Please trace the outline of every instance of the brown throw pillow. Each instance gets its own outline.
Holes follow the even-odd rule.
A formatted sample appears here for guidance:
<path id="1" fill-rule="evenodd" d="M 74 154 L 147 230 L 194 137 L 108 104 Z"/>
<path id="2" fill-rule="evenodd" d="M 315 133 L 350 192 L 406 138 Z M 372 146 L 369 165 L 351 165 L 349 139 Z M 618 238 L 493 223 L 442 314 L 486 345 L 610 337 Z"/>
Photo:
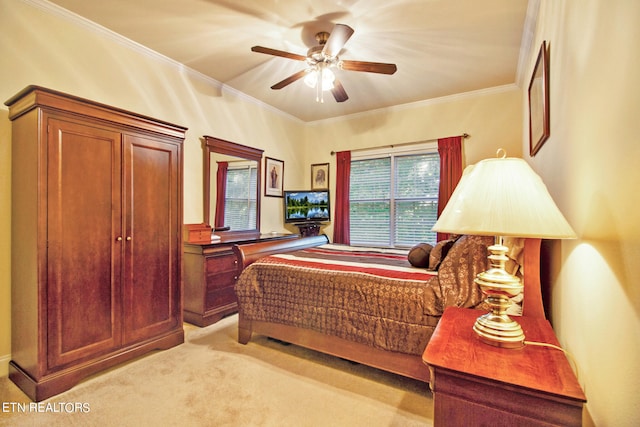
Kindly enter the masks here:
<path id="1" fill-rule="evenodd" d="M 442 261 L 446 256 L 449 250 L 453 245 L 455 243 L 455 239 L 449 239 L 440 241 L 434 246 L 430 253 L 428 270 L 437 270 L 440 265 Z"/>
<path id="2" fill-rule="evenodd" d="M 429 265 L 430 254 L 433 248 L 433 246 L 427 243 L 420 243 L 411 248 L 408 254 L 408 260 L 412 266 L 417 267 L 423 268 L 427 268 Z"/>

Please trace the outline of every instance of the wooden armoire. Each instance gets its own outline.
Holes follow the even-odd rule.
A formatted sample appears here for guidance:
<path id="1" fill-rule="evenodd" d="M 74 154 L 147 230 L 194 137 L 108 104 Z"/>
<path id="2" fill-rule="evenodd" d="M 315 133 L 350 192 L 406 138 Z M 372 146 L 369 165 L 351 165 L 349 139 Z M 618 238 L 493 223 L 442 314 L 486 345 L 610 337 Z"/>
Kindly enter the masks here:
<path id="1" fill-rule="evenodd" d="M 32 400 L 39 401 L 71 388 L 84 377 L 152 350 L 169 348 L 185 341 L 182 320 L 182 149 L 186 128 L 37 86 L 29 86 L 6 102 L 12 126 L 12 356 L 8 375 Z"/>

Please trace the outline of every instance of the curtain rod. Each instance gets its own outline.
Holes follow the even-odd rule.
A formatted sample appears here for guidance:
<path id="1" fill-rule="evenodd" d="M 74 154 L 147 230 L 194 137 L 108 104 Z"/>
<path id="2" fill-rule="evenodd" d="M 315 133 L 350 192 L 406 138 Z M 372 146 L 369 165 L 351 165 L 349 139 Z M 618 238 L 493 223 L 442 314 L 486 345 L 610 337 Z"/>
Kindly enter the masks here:
<path id="1" fill-rule="evenodd" d="M 247 162 L 252 160 L 248 159 L 240 159 L 238 160 L 224 160 L 216 161 L 216 163 L 222 163 L 220 162 L 229 163 L 242 163 Z"/>
<path id="2" fill-rule="evenodd" d="M 437 141 L 439 139 L 431 139 L 431 140 L 412 142 L 397 144 L 385 145 L 377 147 L 372 147 L 349 150 L 347 150 L 353 152 L 369 150 L 380 148 L 392 148 L 404 146 L 421 144 L 431 142 Z M 458 135 L 465 139 L 470 137 L 470 135 L 466 133 L 462 133 L 464 134 Z M 331 151 L 330 155 L 335 155 L 336 153 L 335 151 Z"/>

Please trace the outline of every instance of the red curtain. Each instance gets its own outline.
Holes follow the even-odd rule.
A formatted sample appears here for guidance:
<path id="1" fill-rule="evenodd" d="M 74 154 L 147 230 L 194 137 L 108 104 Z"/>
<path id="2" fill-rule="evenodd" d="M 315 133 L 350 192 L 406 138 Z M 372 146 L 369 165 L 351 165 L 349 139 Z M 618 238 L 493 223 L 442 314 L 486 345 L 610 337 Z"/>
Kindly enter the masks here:
<path id="1" fill-rule="evenodd" d="M 216 193 L 216 206 L 214 226 L 216 228 L 225 227 L 224 221 L 226 188 L 228 166 L 228 162 L 217 162 Z"/>
<path id="2" fill-rule="evenodd" d="M 462 175 L 463 170 L 462 155 L 462 136 L 451 137 L 438 139 L 438 149 L 440 157 L 440 177 L 438 207 L 438 218 L 446 205 Z M 437 233 L 437 241 L 446 239 L 450 236 L 445 233 Z"/>
<path id="3" fill-rule="evenodd" d="M 335 216 L 333 239 L 335 243 L 350 244 L 350 227 L 349 204 L 350 177 L 351 155 L 351 151 L 336 152 L 337 167 L 336 172 Z"/>

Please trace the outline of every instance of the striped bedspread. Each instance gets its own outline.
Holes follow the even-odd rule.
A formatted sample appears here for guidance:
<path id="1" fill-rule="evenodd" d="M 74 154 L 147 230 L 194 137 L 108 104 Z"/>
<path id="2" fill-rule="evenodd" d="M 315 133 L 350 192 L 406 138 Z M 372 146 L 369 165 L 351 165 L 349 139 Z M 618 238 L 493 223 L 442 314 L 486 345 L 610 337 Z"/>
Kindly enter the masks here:
<path id="1" fill-rule="evenodd" d="M 327 244 L 318 247 L 292 253 L 275 255 L 266 258 L 259 262 L 287 265 L 293 268 L 313 268 L 326 271 L 333 271 L 354 272 L 367 275 L 405 280 L 425 281 L 436 275 L 438 272 L 412 267 L 407 260 L 407 251 L 390 249 L 356 247 L 341 245 Z"/>

